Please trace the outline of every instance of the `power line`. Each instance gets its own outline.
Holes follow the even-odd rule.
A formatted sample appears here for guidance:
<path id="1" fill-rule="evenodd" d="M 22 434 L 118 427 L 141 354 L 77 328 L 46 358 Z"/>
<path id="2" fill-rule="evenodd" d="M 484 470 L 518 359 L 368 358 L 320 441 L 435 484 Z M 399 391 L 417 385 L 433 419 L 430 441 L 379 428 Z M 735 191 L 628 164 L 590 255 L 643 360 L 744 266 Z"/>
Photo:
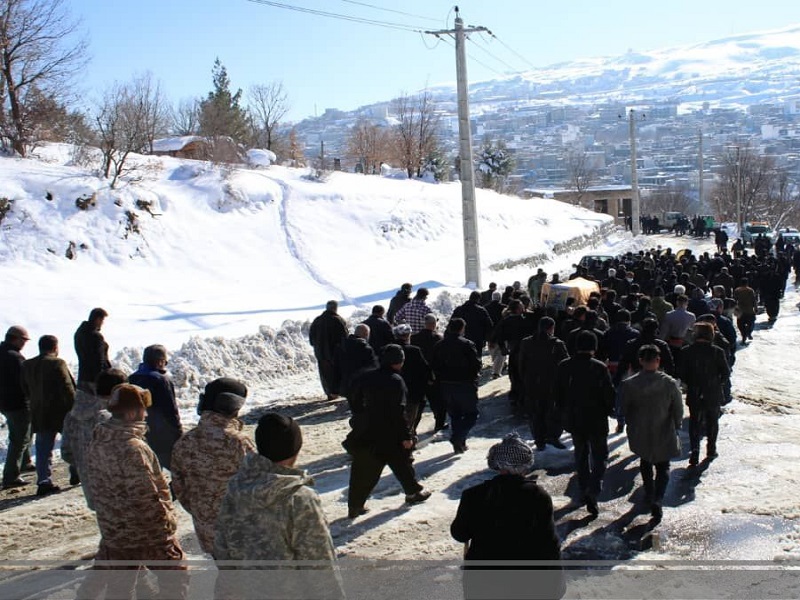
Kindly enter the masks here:
<path id="1" fill-rule="evenodd" d="M 375 20 L 324 11 L 277 2 L 270 0 L 247 0 L 254 3 L 310 14 L 352 22 L 392 29 L 413 32 L 421 32 L 421 29 L 406 24 Z"/>
<path id="2" fill-rule="evenodd" d="M 497 70 L 469 54 L 468 59 L 476 63 L 490 71 L 496 74 L 501 76 L 505 76 L 505 74 Z M 436 37 L 451 47 L 455 48 L 455 45 L 446 39 L 441 37 L 438 34 Z"/>
<path id="3" fill-rule="evenodd" d="M 341 0 L 342 2 L 374 9 L 419 19 L 435 22 L 439 23 L 439 19 L 432 18 L 405 12 L 386 8 L 373 5 L 367 3 L 354 0 Z"/>
<path id="4" fill-rule="evenodd" d="M 474 40 L 471 37 L 467 37 L 467 40 L 471 42 L 474 46 L 481 50 L 495 60 L 507 67 L 511 72 L 516 73 L 520 71 L 514 67 L 488 50 L 489 49 L 479 44 Z"/>
<path id="5" fill-rule="evenodd" d="M 522 55 L 509 46 L 494 34 L 492 31 L 487 32 L 495 39 L 504 47 L 509 51 L 520 59 L 534 69 L 539 68 Z"/>

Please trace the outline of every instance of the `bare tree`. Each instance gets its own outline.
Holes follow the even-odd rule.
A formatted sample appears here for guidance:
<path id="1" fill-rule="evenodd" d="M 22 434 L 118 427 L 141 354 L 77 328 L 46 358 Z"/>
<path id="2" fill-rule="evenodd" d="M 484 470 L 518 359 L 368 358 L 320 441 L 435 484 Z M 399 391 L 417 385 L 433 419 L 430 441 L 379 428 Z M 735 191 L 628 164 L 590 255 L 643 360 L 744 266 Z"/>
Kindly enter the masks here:
<path id="1" fill-rule="evenodd" d="M 174 134 L 181 136 L 197 135 L 199 132 L 199 120 L 200 100 L 196 98 L 188 98 L 180 101 L 172 111 L 172 130 Z"/>
<path id="2" fill-rule="evenodd" d="M 386 130 L 381 128 L 365 119 L 360 119 L 351 129 L 346 142 L 346 156 L 360 166 L 364 174 L 373 174 L 379 171 L 381 162 L 388 158 L 390 142 Z"/>
<path id="3" fill-rule="evenodd" d="M 45 97 L 60 98 L 66 95 L 68 84 L 86 62 L 87 41 L 79 35 L 79 22 L 71 18 L 65 0 L 0 0 L 0 73 L 2 80 L 0 87 L 0 137 L 17 152 L 24 157 L 32 133 L 30 125 L 31 111 L 26 110 L 26 103 L 34 86 Z"/>
<path id="4" fill-rule="evenodd" d="M 584 147 L 574 146 L 568 150 L 564 160 L 567 180 L 569 188 L 575 193 L 572 197 L 574 204 L 579 205 L 582 198 L 586 191 L 597 180 L 597 171 Z"/>
<path id="5" fill-rule="evenodd" d="M 438 142 L 439 119 L 430 93 L 426 91 L 419 96 L 411 97 L 404 94 L 394 101 L 394 110 L 399 123 L 394 127 L 395 135 L 394 144 L 397 158 L 409 177 L 419 176 L 425 158 L 434 152 Z"/>
<path id="6" fill-rule="evenodd" d="M 114 188 L 120 176 L 132 170 L 128 161 L 129 154 L 144 152 L 152 148 L 152 142 L 159 120 L 155 115 L 164 114 L 162 110 L 165 105 L 158 84 L 153 84 L 150 74 L 132 79 L 128 84 L 115 84 L 106 91 L 95 119 L 103 158 L 102 170 L 104 178 L 111 178 L 111 187 Z"/>
<path id="7" fill-rule="evenodd" d="M 667 187 L 649 191 L 647 194 L 642 194 L 641 201 L 641 211 L 643 215 L 654 215 L 660 217 L 666 212 L 680 212 L 686 214 L 691 214 L 697 212 L 698 207 L 697 203 L 690 195 L 687 186 L 683 185 L 671 185 Z"/>
<path id="8" fill-rule="evenodd" d="M 741 146 L 737 148 L 732 148 L 721 157 L 723 166 L 713 197 L 714 208 L 719 218 L 726 221 L 736 221 L 737 213 L 737 189 L 740 199 L 741 214 L 743 223 L 753 220 L 773 220 L 781 215 L 775 215 L 776 190 L 780 190 L 781 169 L 776 167 L 774 158 L 770 156 L 760 155 L 750 146 Z"/>
<path id="9" fill-rule="evenodd" d="M 289 110 L 288 97 L 281 81 L 272 83 L 255 85 L 250 88 L 248 93 L 249 109 L 253 124 L 258 135 L 257 140 L 259 146 L 272 150 L 279 124 Z"/>

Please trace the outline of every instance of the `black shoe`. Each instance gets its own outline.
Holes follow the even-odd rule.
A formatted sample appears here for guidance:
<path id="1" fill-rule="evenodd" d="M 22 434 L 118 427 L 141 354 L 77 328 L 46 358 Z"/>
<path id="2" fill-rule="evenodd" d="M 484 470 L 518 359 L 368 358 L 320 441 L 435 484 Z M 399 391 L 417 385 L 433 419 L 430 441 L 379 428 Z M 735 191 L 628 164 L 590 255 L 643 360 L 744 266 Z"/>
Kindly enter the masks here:
<path id="1" fill-rule="evenodd" d="M 549 439 L 546 443 L 558 449 L 562 450 L 566 449 L 566 447 L 558 438 L 552 438 L 554 439 Z"/>
<path id="2" fill-rule="evenodd" d="M 409 504 L 416 504 L 424 502 L 431 496 L 431 492 L 427 490 L 422 490 L 413 494 L 406 495 L 405 502 Z"/>
<path id="3" fill-rule="evenodd" d="M 20 477 L 19 477 L 14 480 L 9 481 L 2 484 L 3 489 L 8 489 L 22 487 L 28 485 L 29 483 L 28 481 Z"/>
<path id="4" fill-rule="evenodd" d="M 25 473 L 28 472 L 35 472 L 36 470 L 35 464 L 31 463 L 25 465 L 21 467 L 21 472 Z"/>
<path id="5" fill-rule="evenodd" d="M 81 481 L 80 477 L 77 473 L 73 473 L 70 477 L 69 483 L 71 486 L 75 486 L 80 485 Z"/>
<path id="6" fill-rule="evenodd" d="M 699 462 L 699 451 L 692 451 L 690 455 L 689 462 L 689 466 L 692 467 L 697 466 Z"/>
<path id="7" fill-rule="evenodd" d="M 496 379 L 500 378 L 500 375 L 496 373 L 493 373 L 491 377 L 492 379 Z"/>
<path id="8" fill-rule="evenodd" d="M 45 496 L 50 494 L 57 493 L 61 491 L 60 487 L 54 484 L 50 483 L 44 483 L 38 485 L 36 496 Z"/>
<path id="9" fill-rule="evenodd" d="M 715 449 L 708 449 L 706 455 L 706 460 L 708 461 L 712 461 L 717 458 L 718 458 L 719 454 L 717 453 Z"/>
<path id="10" fill-rule="evenodd" d="M 434 428 L 434 433 L 439 432 L 437 431 L 448 430 L 449 428 L 449 424 L 447 423 L 439 423 L 441 424 L 436 424 Z"/>
<path id="11" fill-rule="evenodd" d="M 584 499 L 586 506 L 587 511 L 592 515 L 596 517 L 599 513 L 599 507 L 597 501 L 593 496 L 587 495 Z"/>
<path id="12" fill-rule="evenodd" d="M 620 423 L 618 423 L 616 427 L 615 432 L 616 434 L 620 434 L 624 432 L 624 424 Z"/>
<path id="13" fill-rule="evenodd" d="M 363 506 L 358 509 L 350 509 L 348 513 L 348 519 L 354 519 L 360 516 L 366 515 L 369 511 L 369 509 Z"/>
<path id="14" fill-rule="evenodd" d="M 461 442 L 451 441 L 453 448 L 454 453 L 458 454 L 462 454 L 465 453 L 468 448 L 465 442 Z"/>

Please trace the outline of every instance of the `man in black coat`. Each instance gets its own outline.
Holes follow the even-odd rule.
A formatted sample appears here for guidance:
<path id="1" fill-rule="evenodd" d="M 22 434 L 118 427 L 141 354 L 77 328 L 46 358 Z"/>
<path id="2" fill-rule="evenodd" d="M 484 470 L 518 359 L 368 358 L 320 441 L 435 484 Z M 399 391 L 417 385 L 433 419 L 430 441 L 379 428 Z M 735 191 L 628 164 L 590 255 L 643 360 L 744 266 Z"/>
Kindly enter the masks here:
<path id="1" fill-rule="evenodd" d="M 622 380 L 637 372 L 642 368 L 638 357 L 640 348 L 645 345 L 653 345 L 657 347 L 660 353 L 660 370 L 675 378 L 675 368 L 670 347 L 665 341 L 657 337 L 658 327 L 658 321 L 653 318 L 643 320 L 641 335 L 628 341 L 625 345 L 623 352 L 613 379 L 616 386 L 620 385 Z"/>
<path id="2" fill-rule="evenodd" d="M 505 352 L 509 358 L 508 369 L 510 383 L 509 400 L 515 409 L 521 408 L 524 400 L 524 391 L 523 384 L 519 371 L 519 350 L 522 339 L 535 333 L 534 321 L 525 314 L 523 304 L 518 300 L 514 299 L 509 302 L 508 309 L 509 313 L 495 328 L 494 337 L 495 341 Z"/>
<path id="3" fill-rule="evenodd" d="M 608 417 L 614 416 L 615 392 L 608 369 L 603 363 L 593 357 L 597 347 L 597 337 L 590 331 L 581 331 L 577 339 L 575 356 L 564 361 L 559 365 L 556 378 L 556 403 L 562 416 L 564 428 L 572 434 L 577 475 L 583 502 L 591 514 L 597 515 L 599 511 L 597 500 L 602 488 L 602 481 L 606 470 L 608 457 Z"/>
<path id="4" fill-rule="evenodd" d="M 401 307 L 411 300 L 412 283 L 404 283 L 391 299 L 386 317 L 390 324 L 394 323 L 394 317 Z"/>
<path id="5" fill-rule="evenodd" d="M 552 500 L 547 492 L 533 481 L 525 478 L 533 461 L 533 451 L 515 434 L 510 434 L 491 448 L 487 456 L 489 468 L 500 473 L 492 479 L 464 490 L 461 497 L 456 516 L 450 527 L 452 537 L 466 546 L 464 584 L 465 597 L 485 598 L 498 596 L 498 589 L 485 572 L 486 564 L 476 568 L 481 572 L 470 571 L 469 561 L 557 561 L 561 559 L 560 542 L 555 529 Z M 560 598 L 564 593 L 564 581 L 560 567 L 536 574 L 535 596 L 543 598 Z M 506 566 L 515 569 L 543 569 L 540 567 Z"/>
<path id="6" fill-rule="evenodd" d="M 336 350 L 334 362 L 338 392 L 347 399 L 349 406 L 352 389 L 352 384 L 354 380 L 361 372 L 378 367 L 378 360 L 375 352 L 367 340 L 371 334 L 370 328 L 366 324 L 362 323 L 355 327 L 354 333 L 343 340 Z"/>
<path id="7" fill-rule="evenodd" d="M 309 340 L 314 349 L 314 353 L 318 364 L 319 374 L 323 390 L 329 401 L 337 397 L 335 369 L 334 364 L 336 349 L 348 334 L 348 328 L 346 322 L 338 313 L 338 302 L 331 300 L 326 305 L 326 310 L 312 322 L 309 332 Z"/>
<path id="8" fill-rule="evenodd" d="M 393 342 L 394 339 L 391 325 L 385 317 L 385 308 L 381 305 L 375 305 L 372 309 L 371 314 L 363 323 L 370 327 L 369 344 L 376 353 L 380 353 L 383 347 Z"/>
<path id="9" fill-rule="evenodd" d="M 411 335 L 410 340 L 411 344 L 420 348 L 426 360 L 430 366 L 432 359 L 434 346 L 444 338 L 437 330 L 437 319 L 435 315 L 431 314 L 425 316 L 425 328 Z M 427 399 L 434 417 L 434 432 L 448 428 L 446 420 L 447 414 L 446 407 L 443 401 L 439 384 L 431 370 L 431 377 L 427 387 L 425 395 Z M 420 417 L 422 412 L 421 408 Z"/>
<path id="10" fill-rule="evenodd" d="M 492 331 L 494 324 L 486 309 L 480 303 L 480 293 L 474 290 L 467 301 L 455 309 L 451 318 L 461 318 L 466 322 L 465 337 L 474 343 L 478 355 L 481 356 L 486 342 Z"/>
<path id="11" fill-rule="evenodd" d="M 539 450 L 544 450 L 547 443 L 559 449 L 566 448 L 559 440 L 562 430 L 560 419 L 555 407 L 555 378 L 558 365 L 569 356 L 564 342 L 555 337 L 555 321 L 549 317 L 542 317 L 539 322 L 537 335 L 524 338 L 520 348 L 520 371 L 524 384 L 526 409 L 529 419 L 531 433 Z"/>
<path id="12" fill-rule="evenodd" d="M 94 393 L 94 383 L 99 372 L 112 368 L 108 356 L 108 345 L 105 341 L 101 331 L 104 321 L 109 314 L 103 308 L 94 308 L 90 313 L 88 320 L 81 323 L 74 335 L 74 345 L 79 363 L 77 381 L 79 388 Z"/>
<path id="13" fill-rule="evenodd" d="M 480 293 L 480 304 L 485 307 L 492 301 L 493 295 L 497 288 L 497 284 L 494 282 L 490 282 L 488 289 Z"/>
<path id="14" fill-rule="evenodd" d="M 8 446 L 2 481 L 3 488 L 8 488 L 24 486 L 29 482 L 20 477 L 21 472 L 34 470 L 30 457 L 31 425 L 30 407 L 22 389 L 22 365 L 25 359 L 21 351 L 29 339 L 27 331 L 22 326 L 12 326 L 7 330 L 4 341 L 0 345 L 0 410 L 5 418 L 8 430 Z"/>
<path id="15" fill-rule="evenodd" d="M 479 415 L 478 408 L 477 380 L 481 365 L 473 343 L 464 337 L 465 323 L 461 318 L 455 318 L 449 322 L 444 339 L 433 348 L 431 366 L 439 383 L 443 399 L 450 417 L 451 433 L 450 440 L 455 453 L 460 454 L 467 450 L 466 440 Z"/>
<path id="16" fill-rule="evenodd" d="M 364 504 L 379 480 L 384 467 L 388 465 L 404 489 L 406 502 L 412 504 L 423 502 L 430 497 L 430 492 L 424 490 L 417 480 L 413 465 L 412 449 L 413 445 L 412 433 L 405 416 L 406 400 L 406 387 L 400 374 L 405 359 L 401 346 L 391 344 L 385 347 L 380 359 L 380 368 L 366 372 L 354 382 L 351 404 L 353 411 L 351 443 L 349 449 L 353 457 L 348 490 L 348 518 L 355 518 L 368 512 Z"/>
<path id="17" fill-rule="evenodd" d="M 687 386 L 686 404 L 689 408 L 690 418 L 689 432 L 690 440 L 690 453 L 689 466 L 696 466 L 699 461 L 699 449 L 701 436 L 705 433 L 707 440 L 706 460 L 712 460 L 718 456 L 716 446 L 719 427 L 720 408 L 725 402 L 725 388 L 730 378 L 730 370 L 722 349 L 713 344 L 715 333 L 713 324 L 702 322 L 695 325 L 695 342 L 683 350 L 679 367 L 680 378 Z"/>
<path id="18" fill-rule="evenodd" d="M 425 394 L 429 383 L 432 379 L 432 373 L 428 362 L 425 358 L 420 348 L 410 343 L 411 327 L 406 324 L 401 324 L 394 327 L 393 332 L 395 336 L 396 343 L 402 347 L 404 354 L 404 362 L 400 373 L 407 387 L 407 399 L 406 416 L 411 428 L 414 444 L 417 440 L 416 430 L 420 420 L 425 404 Z"/>

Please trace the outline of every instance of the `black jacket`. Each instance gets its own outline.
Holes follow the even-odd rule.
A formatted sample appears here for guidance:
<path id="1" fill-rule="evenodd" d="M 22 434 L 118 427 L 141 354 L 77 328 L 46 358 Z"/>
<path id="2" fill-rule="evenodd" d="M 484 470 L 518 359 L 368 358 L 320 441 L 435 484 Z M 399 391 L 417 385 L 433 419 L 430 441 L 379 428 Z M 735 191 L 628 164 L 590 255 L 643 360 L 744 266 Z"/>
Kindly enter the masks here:
<path id="1" fill-rule="evenodd" d="M 412 434 L 405 416 L 407 389 L 402 377 L 387 367 L 365 371 L 353 382 L 351 404 L 353 415 L 351 422 L 353 433 L 351 437 L 356 444 L 378 450 L 396 451 L 404 440 L 412 440 Z"/>
<path id="2" fill-rule="evenodd" d="M 521 341 L 526 337 L 535 333 L 536 324 L 533 318 L 529 317 L 524 314 L 512 314 L 501 320 L 495 330 L 494 334 L 495 342 L 504 347 L 510 355 L 514 355 L 518 352 Z"/>
<path id="3" fill-rule="evenodd" d="M 475 344 L 476 350 L 481 352 L 493 329 L 493 322 L 486 308 L 474 302 L 467 301 L 455 309 L 451 318 L 461 318 L 466 322 L 466 327 L 464 336 Z"/>
<path id="4" fill-rule="evenodd" d="M 377 368 L 378 362 L 375 352 L 366 340 L 352 334 L 343 340 L 336 350 L 334 365 L 336 376 L 336 391 L 349 399 L 353 380 L 363 370 Z"/>
<path id="5" fill-rule="evenodd" d="M 638 353 L 640 348 L 645 345 L 654 345 L 659 349 L 661 359 L 660 366 L 660 370 L 674 378 L 676 375 L 674 362 L 670 346 L 665 341 L 658 338 L 643 335 L 639 337 L 629 340 L 624 347 L 622 357 L 619 362 L 614 378 L 615 384 L 619 384 L 623 379 L 627 377 L 629 369 L 633 373 L 639 372 L 641 368 L 638 357 Z"/>
<path id="6" fill-rule="evenodd" d="M 392 327 L 388 321 L 384 318 L 372 315 L 362 322 L 370 327 L 369 344 L 376 353 L 380 353 L 380 350 L 385 346 L 394 342 L 394 337 L 392 331 Z"/>
<path id="7" fill-rule="evenodd" d="M 522 341 L 520 348 L 520 357 L 519 368 L 527 396 L 553 400 L 557 368 L 560 363 L 569 357 L 564 342 L 555 337 L 540 332 L 535 336 L 529 336 Z"/>
<path id="8" fill-rule="evenodd" d="M 556 403 L 563 420 L 564 429 L 571 433 L 587 435 L 608 433 L 608 417 L 614 416 L 615 392 L 608 369 L 603 363 L 586 353 L 579 353 L 559 364 L 556 378 Z"/>
<path id="9" fill-rule="evenodd" d="M 687 385 L 687 392 L 686 403 L 691 408 L 699 408 L 712 409 L 724 405 L 724 385 L 729 380 L 730 370 L 723 350 L 717 346 L 707 342 L 696 342 L 682 350 L 680 359 L 679 370 L 681 380 Z"/>
<path id="10" fill-rule="evenodd" d="M 426 329 L 422 329 L 416 333 L 412 334 L 410 340 L 411 344 L 420 348 L 427 362 L 430 363 L 432 359 L 432 355 L 434 346 L 443 339 L 443 335 L 435 331 Z"/>
<path id="11" fill-rule="evenodd" d="M 0 345 L 0 411 L 9 412 L 30 408 L 23 392 L 21 375 L 22 365 L 25 359 L 23 355 L 4 340 Z"/>
<path id="12" fill-rule="evenodd" d="M 404 352 L 405 358 L 401 372 L 401 375 L 406 385 L 408 393 L 407 401 L 419 404 L 424 400 L 427 385 L 431 378 L 431 369 L 420 348 L 410 344 L 401 344 Z"/>
<path id="13" fill-rule="evenodd" d="M 476 383 L 481 367 L 481 362 L 477 354 L 474 344 L 466 338 L 453 333 L 446 333 L 443 340 L 434 346 L 432 354 L 431 366 L 438 381 L 443 382 L 467 382 Z"/>
<path id="14" fill-rule="evenodd" d="M 108 345 L 105 341 L 103 335 L 89 321 L 84 321 L 74 333 L 74 345 L 79 363 L 77 382 L 86 382 L 94 384 L 98 374 L 102 371 L 110 368 L 111 364 L 108 357 Z"/>
<path id="15" fill-rule="evenodd" d="M 455 519 L 451 525 L 451 534 L 458 542 L 471 543 L 465 557 L 467 561 L 472 560 L 561 560 L 560 544 L 554 525 L 552 501 L 548 493 L 535 483 L 518 475 L 501 474 L 488 481 L 469 488 L 463 491 Z"/>
<path id="16" fill-rule="evenodd" d="M 344 338 L 348 336 L 348 329 L 345 321 L 340 315 L 326 310 L 313 321 L 309 330 L 309 340 L 314 349 L 314 354 L 318 361 L 323 360 L 333 362 L 335 355 L 336 349 Z"/>
<path id="17" fill-rule="evenodd" d="M 401 307 L 411 300 L 410 293 L 405 292 L 402 290 L 398 290 L 391 300 L 386 314 L 386 318 L 390 324 L 394 322 L 394 317 Z"/>

